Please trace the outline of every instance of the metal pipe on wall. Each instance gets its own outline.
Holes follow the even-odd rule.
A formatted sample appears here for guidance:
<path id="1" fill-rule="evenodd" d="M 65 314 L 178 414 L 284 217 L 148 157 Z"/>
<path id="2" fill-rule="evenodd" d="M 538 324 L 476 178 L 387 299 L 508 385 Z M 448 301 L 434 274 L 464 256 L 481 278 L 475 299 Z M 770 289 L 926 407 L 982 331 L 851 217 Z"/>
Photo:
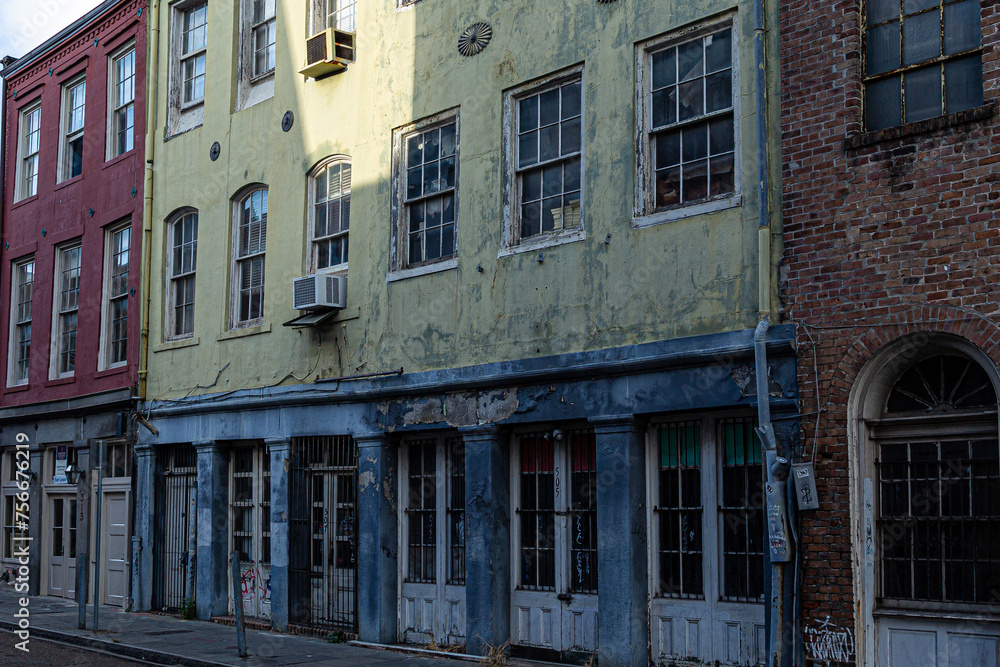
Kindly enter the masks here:
<path id="1" fill-rule="evenodd" d="M 153 182 L 154 134 L 156 124 L 157 76 L 159 49 L 159 0 L 152 0 L 148 8 L 147 21 L 149 29 L 148 33 L 146 85 L 146 118 L 144 156 L 145 160 L 143 202 L 143 226 L 141 254 L 143 267 L 141 279 L 142 305 L 140 327 L 138 385 L 139 398 L 145 400 L 148 369 L 149 341 L 150 293 Z"/>

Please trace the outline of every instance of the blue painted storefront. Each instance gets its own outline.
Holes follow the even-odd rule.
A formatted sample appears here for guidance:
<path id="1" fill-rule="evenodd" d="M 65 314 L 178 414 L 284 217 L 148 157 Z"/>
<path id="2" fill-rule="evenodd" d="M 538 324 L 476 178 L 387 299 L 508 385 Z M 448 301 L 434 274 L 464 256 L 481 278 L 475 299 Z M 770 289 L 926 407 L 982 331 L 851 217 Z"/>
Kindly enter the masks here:
<path id="1" fill-rule="evenodd" d="M 273 626 L 285 629 L 296 601 L 289 599 L 288 459 L 292 437 L 351 434 L 358 446 L 358 623 L 360 640 L 397 644 L 399 610 L 398 445 L 403 435 L 446 431 L 461 437 L 465 444 L 466 652 L 481 652 L 487 644 L 500 645 L 511 636 L 510 431 L 531 425 L 589 424 L 596 437 L 598 487 L 598 529 L 600 661 L 601 665 L 645 665 L 649 654 L 645 424 L 651 416 L 740 409 L 750 413 L 755 406 L 752 329 L 605 350 L 379 378 L 253 390 L 150 404 L 149 419 L 159 435 L 143 429 L 137 449 L 137 487 L 136 534 L 141 546 L 133 586 L 138 610 L 150 609 L 153 572 L 154 478 L 158 474 L 157 449 L 176 443 L 195 443 L 198 459 L 196 589 L 198 618 L 227 614 L 226 546 L 227 542 L 227 442 L 266 439 L 270 460 L 271 612 Z M 772 410 L 782 448 L 797 440 L 797 388 L 791 326 L 776 326 L 768 334 Z"/>

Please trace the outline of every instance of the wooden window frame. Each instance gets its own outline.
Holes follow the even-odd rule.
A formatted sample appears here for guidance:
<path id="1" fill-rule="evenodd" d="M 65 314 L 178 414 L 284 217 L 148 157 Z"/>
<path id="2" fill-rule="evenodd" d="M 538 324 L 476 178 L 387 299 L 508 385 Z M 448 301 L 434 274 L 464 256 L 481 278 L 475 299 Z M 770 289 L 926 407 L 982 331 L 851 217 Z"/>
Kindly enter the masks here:
<path id="1" fill-rule="evenodd" d="M 19 113 L 17 156 L 15 182 L 15 202 L 37 196 L 40 167 L 41 125 L 41 101 L 39 100 L 25 106 Z M 25 153 L 33 135 L 37 143 L 34 151 Z M 31 117 L 37 113 L 37 125 L 35 129 L 31 130 Z M 29 176 L 28 168 L 29 161 L 33 168 L 33 173 Z"/>
<path id="2" fill-rule="evenodd" d="M 110 160 L 129 152 L 135 149 L 135 85 L 138 74 L 136 70 L 137 57 L 134 40 L 112 53 L 108 58 L 108 106 L 106 160 Z M 127 114 L 132 113 L 132 120 L 125 130 L 126 142 L 131 142 L 131 147 L 123 149 L 120 143 L 118 119 L 121 113 Z M 119 81 L 119 63 L 130 56 L 132 60 L 132 75 Z M 131 86 L 131 95 L 123 103 L 118 89 L 124 85 Z"/>
<path id="3" fill-rule="evenodd" d="M 127 362 L 128 332 L 129 268 L 131 257 L 131 220 L 106 228 L 104 244 L 104 265 L 102 287 L 102 319 L 99 362 L 98 366 L 101 371 L 124 366 Z M 114 346 L 120 339 L 114 339 L 114 301 L 125 301 L 125 358 L 115 360 Z M 115 249 L 115 238 L 122 233 L 128 234 L 128 245 L 124 251 L 126 258 L 125 272 L 117 274 L 119 279 L 124 275 L 125 289 L 124 293 L 118 294 L 113 293 L 115 276 L 114 271 L 116 256 L 122 254 Z"/>
<path id="4" fill-rule="evenodd" d="M 83 159 L 84 137 L 86 126 L 86 75 L 79 75 L 61 86 L 60 125 L 60 136 L 57 172 L 57 184 L 81 175 L 83 171 Z M 72 158 L 71 145 L 77 141 L 81 142 L 80 147 L 81 162 L 79 174 L 72 174 L 72 166 L 69 162 Z M 83 102 L 81 106 L 72 107 L 73 92 L 82 88 Z M 72 116 L 78 108 L 82 116 L 79 127 L 72 127 Z"/>
<path id="5" fill-rule="evenodd" d="M 230 278 L 230 330 L 246 328 L 263 324 L 265 318 L 266 274 L 266 243 L 268 215 L 268 206 L 262 206 L 261 227 L 261 237 L 257 251 L 251 252 L 249 246 L 246 254 L 240 253 L 241 239 L 241 217 L 245 202 L 258 193 L 262 193 L 262 203 L 267 201 L 269 189 L 267 185 L 257 184 L 243 189 L 233 202 L 232 217 L 232 258 Z M 242 317 L 241 308 L 241 296 L 244 291 L 241 287 L 241 268 L 244 263 L 256 261 L 258 258 L 262 261 L 260 286 L 251 285 L 248 289 L 251 293 L 258 286 L 260 291 L 260 300 L 259 315 L 251 318 L 252 306 L 248 306 L 247 318 Z M 248 230 L 252 227 L 252 222 L 247 226 Z"/>
<path id="6" fill-rule="evenodd" d="M 349 254 L 351 185 L 350 181 L 353 176 L 353 166 L 350 156 L 344 155 L 335 155 L 324 160 L 315 166 L 309 173 L 307 187 L 308 198 L 307 211 L 307 225 L 306 236 L 309 240 L 308 261 L 308 267 L 309 273 L 328 273 L 346 276 L 350 261 L 346 261 L 320 269 L 318 256 L 319 250 L 319 244 L 337 238 L 343 238 L 348 244 L 348 248 L 344 253 L 346 258 Z M 351 174 L 347 179 L 348 183 L 346 195 L 343 191 L 338 199 L 342 202 L 346 197 L 348 204 L 347 229 L 343 230 L 343 222 L 341 222 L 341 231 L 321 237 L 316 237 L 316 220 L 315 216 L 316 206 L 321 202 L 316 202 L 316 180 L 319 174 L 338 162 L 341 166 L 341 170 L 346 165 Z M 329 195 L 323 203 L 331 202 Z M 329 181 L 327 186 L 329 194 Z"/>
<path id="7" fill-rule="evenodd" d="M 75 373 L 77 342 L 79 327 L 80 290 L 83 273 L 82 268 L 82 240 L 78 238 L 56 248 L 55 257 L 52 309 L 53 313 L 51 322 L 50 365 L 49 380 L 73 377 Z M 72 369 L 62 371 L 61 360 L 63 353 L 62 336 L 61 332 L 62 316 L 77 315 L 77 323 L 73 335 L 74 340 L 73 351 L 74 364 Z M 78 254 L 78 261 L 75 269 L 77 273 L 77 285 L 75 289 L 64 289 L 63 280 L 65 272 L 62 267 L 64 255 L 75 250 Z M 62 292 L 76 292 L 76 305 L 71 308 L 62 309 Z"/>
<path id="8" fill-rule="evenodd" d="M 19 354 L 19 328 L 26 325 L 30 329 L 32 324 L 33 288 L 35 265 L 34 255 L 13 260 L 11 274 L 10 327 L 9 337 L 10 341 L 8 356 L 8 386 L 19 386 L 28 384 L 30 380 L 30 352 L 31 334 L 28 335 L 28 354 L 25 362 L 28 366 L 24 377 L 20 378 L 19 365 L 21 361 Z M 31 272 L 32 278 L 28 289 L 31 293 L 27 301 L 21 301 L 21 289 L 23 285 L 20 279 L 20 270 L 31 264 Z M 21 305 L 27 303 L 28 316 L 22 320 Z"/>
<path id="9" fill-rule="evenodd" d="M 166 227 L 165 258 L 166 287 L 165 292 L 164 341 L 192 339 L 194 335 L 194 309 L 197 301 L 194 297 L 190 303 L 192 307 L 191 332 L 177 333 L 176 301 L 180 282 L 191 280 L 196 295 L 197 287 L 197 251 L 199 211 L 193 208 L 185 208 L 171 216 Z M 175 242 L 175 235 L 178 226 L 193 218 L 193 238 L 191 243 L 182 243 L 180 247 L 192 245 L 192 263 L 191 270 L 177 272 L 175 253 L 179 246 Z"/>

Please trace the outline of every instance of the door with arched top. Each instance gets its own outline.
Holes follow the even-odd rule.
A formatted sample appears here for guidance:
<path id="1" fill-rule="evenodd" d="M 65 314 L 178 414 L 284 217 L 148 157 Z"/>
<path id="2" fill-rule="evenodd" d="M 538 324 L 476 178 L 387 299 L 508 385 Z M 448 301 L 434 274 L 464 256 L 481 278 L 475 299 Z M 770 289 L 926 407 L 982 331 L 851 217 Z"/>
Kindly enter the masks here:
<path id="1" fill-rule="evenodd" d="M 867 633 L 874 645 L 866 647 L 866 663 L 887 667 L 995 667 L 1000 664 L 1000 443 L 998 439 L 997 395 L 989 367 L 969 354 L 934 342 L 907 357 L 898 355 L 874 380 L 861 417 L 863 455 L 861 560 L 863 564 L 861 587 L 867 597 Z"/>

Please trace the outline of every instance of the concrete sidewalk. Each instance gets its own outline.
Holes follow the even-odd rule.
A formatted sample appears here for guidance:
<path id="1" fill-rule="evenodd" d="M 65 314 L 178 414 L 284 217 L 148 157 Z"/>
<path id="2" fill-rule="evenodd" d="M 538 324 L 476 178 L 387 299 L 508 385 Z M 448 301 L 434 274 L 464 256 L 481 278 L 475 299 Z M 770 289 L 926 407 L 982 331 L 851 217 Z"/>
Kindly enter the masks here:
<path id="1" fill-rule="evenodd" d="M 184 665 L 190 667 L 240 666 L 245 667 L 274 667 L 296 665 L 331 665 L 336 667 L 398 665 L 416 665 L 422 667 L 460 667 L 478 663 L 454 659 L 416 655 L 407 652 L 370 649 L 344 644 L 330 644 L 320 639 L 262 631 L 247 630 L 248 659 L 237 658 L 236 628 L 219 624 L 143 613 L 126 613 L 116 608 L 102 607 L 99 613 L 99 632 L 77 629 L 78 614 L 76 602 L 40 596 L 29 599 L 31 637 L 46 638 L 164 665 Z M 5 587 L 0 592 L 0 626 L 4 631 L 0 636 L 0 652 L 14 651 L 14 643 L 21 641 L 10 632 L 16 627 L 19 596 Z M 87 627 L 93 627 L 93 606 L 88 606 Z M 530 663 L 512 660 L 511 665 L 526 665 Z"/>

